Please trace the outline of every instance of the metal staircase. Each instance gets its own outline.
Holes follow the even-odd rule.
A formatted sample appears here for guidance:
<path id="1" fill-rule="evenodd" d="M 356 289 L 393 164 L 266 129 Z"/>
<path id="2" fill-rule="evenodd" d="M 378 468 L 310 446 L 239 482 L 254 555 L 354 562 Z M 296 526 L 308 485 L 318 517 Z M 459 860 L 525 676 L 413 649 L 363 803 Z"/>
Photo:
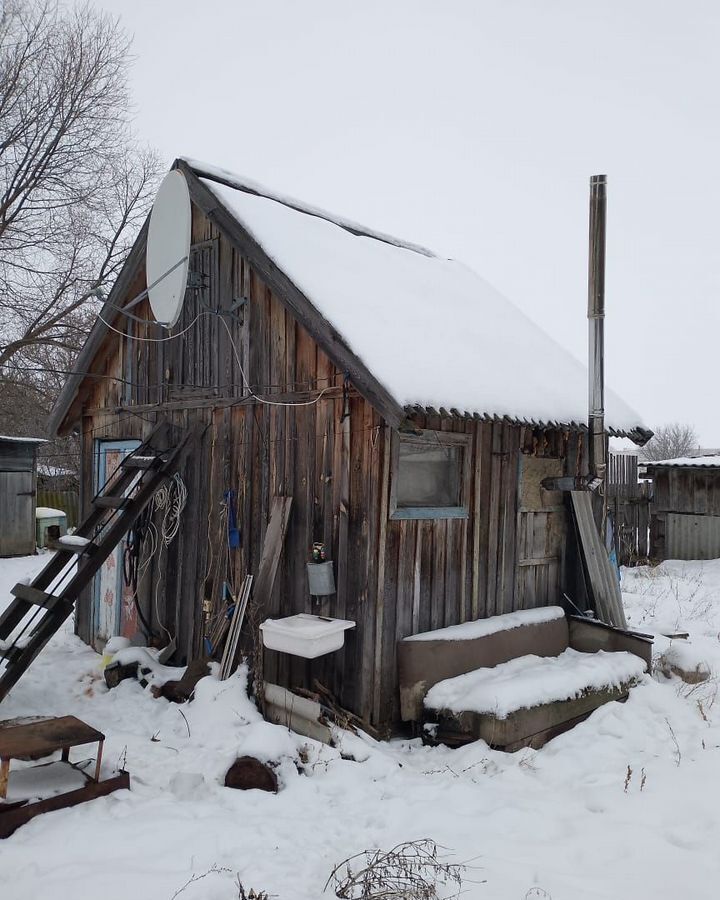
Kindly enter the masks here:
<path id="1" fill-rule="evenodd" d="M 18 583 L 12 590 L 13 600 L 0 616 L 0 702 L 19 680 L 32 662 L 73 611 L 78 597 L 142 512 L 159 486 L 170 476 L 189 435 L 163 422 L 132 454 L 124 458 L 115 472 L 92 500 L 90 513 L 72 536 L 61 538 L 51 546 L 56 552 L 45 567 L 30 584 Z"/>

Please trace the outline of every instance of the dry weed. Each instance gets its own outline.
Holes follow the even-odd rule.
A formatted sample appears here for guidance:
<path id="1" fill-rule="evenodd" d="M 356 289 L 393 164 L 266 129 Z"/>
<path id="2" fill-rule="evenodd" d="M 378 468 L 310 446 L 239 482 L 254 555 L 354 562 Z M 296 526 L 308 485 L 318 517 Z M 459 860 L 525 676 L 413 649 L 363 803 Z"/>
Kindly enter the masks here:
<path id="1" fill-rule="evenodd" d="M 342 900 L 437 900 L 441 896 L 438 891 L 449 887 L 453 891 L 448 900 L 459 897 L 462 888 L 465 866 L 445 863 L 440 858 L 439 849 L 433 840 L 424 839 L 400 843 L 388 851 L 378 850 L 365 850 L 348 858 L 335 867 L 327 881 L 324 890 L 332 886 L 336 897 Z"/>

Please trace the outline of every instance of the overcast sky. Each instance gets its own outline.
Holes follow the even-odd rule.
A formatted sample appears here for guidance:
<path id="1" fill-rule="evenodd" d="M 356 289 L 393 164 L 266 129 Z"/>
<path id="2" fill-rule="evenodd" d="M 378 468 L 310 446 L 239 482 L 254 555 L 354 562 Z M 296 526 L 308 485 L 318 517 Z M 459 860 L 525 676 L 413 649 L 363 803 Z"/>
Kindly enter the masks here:
<path id="1" fill-rule="evenodd" d="M 100 6 L 118 15 L 134 37 L 133 87 L 139 135 L 171 162 L 177 155 L 193 155 L 369 225 L 427 245 L 471 265 L 580 358 L 586 360 L 587 234 L 588 179 L 595 172 L 609 175 L 606 377 L 650 426 L 676 420 L 696 425 L 703 446 L 720 446 L 720 421 L 717 414 L 719 311 L 718 231 L 720 142 L 720 2 L 648 0 L 554 0 L 327 2 L 280 0 L 96 0 Z"/>

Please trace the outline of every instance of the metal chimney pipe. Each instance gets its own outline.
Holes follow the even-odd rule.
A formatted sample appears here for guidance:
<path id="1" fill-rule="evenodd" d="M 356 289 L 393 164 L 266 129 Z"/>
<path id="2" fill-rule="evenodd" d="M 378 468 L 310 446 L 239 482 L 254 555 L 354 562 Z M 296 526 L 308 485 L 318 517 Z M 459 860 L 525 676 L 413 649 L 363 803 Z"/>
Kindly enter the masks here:
<path id="1" fill-rule="evenodd" d="M 591 482 L 596 481 L 594 486 L 603 494 L 606 474 L 606 441 L 604 417 L 604 335 L 605 289 L 606 223 L 606 193 L 607 175 L 595 175 L 590 180 L 589 245 L 588 300 L 589 351 L 589 462 Z"/>

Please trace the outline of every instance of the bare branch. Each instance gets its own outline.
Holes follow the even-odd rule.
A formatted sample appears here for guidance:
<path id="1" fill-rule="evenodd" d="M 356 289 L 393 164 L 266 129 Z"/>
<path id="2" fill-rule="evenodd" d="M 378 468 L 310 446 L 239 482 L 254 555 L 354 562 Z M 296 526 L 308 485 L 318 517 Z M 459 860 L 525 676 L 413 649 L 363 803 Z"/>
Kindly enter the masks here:
<path id="1" fill-rule="evenodd" d="M 96 289 L 107 289 L 115 278 L 148 211 L 161 169 L 156 153 L 137 146 L 132 133 L 127 81 L 130 41 L 113 18 L 82 5 L 70 10 L 51 0 L 6 0 L 0 20 L 0 296 L 0 366 L 12 359 L 25 363 L 41 351 L 76 353 L 89 330 L 97 306 Z"/>
<path id="2" fill-rule="evenodd" d="M 660 426 L 654 429 L 654 436 L 642 450 L 642 457 L 648 461 L 657 461 L 682 457 L 699 447 L 698 436 L 693 426 L 676 422 Z"/>

